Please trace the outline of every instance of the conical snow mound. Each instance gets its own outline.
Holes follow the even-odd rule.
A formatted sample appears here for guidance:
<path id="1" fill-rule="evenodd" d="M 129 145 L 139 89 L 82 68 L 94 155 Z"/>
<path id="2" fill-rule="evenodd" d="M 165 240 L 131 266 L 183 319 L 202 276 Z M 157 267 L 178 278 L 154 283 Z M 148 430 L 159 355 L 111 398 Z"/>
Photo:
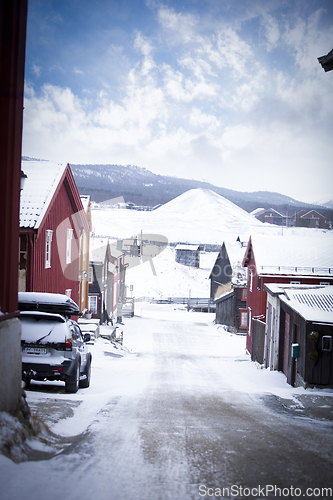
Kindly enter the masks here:
<path id="1" fill-rule="evenodd" d="M 225 232 L 234 232 L 246 230 L 251 226 L 257 226 L 262 224 L 247 212 L 225 198 L 212 191 L 212 190 L 199 188 L 190 190 L 177 197 L 156 210 L 156 214 L 173 219 L 181 217 L 183 221 L 192 222 L 198 224 L 198 228 L 202 224 L 211 228 L 216 224 L 216 229 L 220 229 L 223 225 Z"/>

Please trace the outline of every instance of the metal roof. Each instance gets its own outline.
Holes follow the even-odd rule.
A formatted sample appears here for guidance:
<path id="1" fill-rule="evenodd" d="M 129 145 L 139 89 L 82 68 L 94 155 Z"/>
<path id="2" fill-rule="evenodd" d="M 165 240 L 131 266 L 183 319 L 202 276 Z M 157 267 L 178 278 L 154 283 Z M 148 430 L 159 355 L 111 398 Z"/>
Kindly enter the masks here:
<path id="1" fill-rule="evenodd" d="M 333 323 L 333 286 L 326 286 L 324 287 L 301 289 L 285 289 L 283 295 L 280 295 L 280 300 L 289 306 L 307 321 L 327 323 Z"/>

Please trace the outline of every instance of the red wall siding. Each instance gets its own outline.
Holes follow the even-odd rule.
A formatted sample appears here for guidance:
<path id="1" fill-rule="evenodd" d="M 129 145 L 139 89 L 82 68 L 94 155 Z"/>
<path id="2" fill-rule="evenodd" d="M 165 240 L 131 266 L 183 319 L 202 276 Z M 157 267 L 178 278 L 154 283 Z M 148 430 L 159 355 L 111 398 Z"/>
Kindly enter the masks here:
<path id="1" fill-rule="evenodd" d="M 74 301 L 78 303 L 79 250 L 79 239 L 78 229 L 72 218 L 72 216 L 75 212 L 65 186 L 67 183 L 61 183 L 51 203 L 48 211 L 39 229 L 33 246 L 33 250 L 30 254 L 30 276 L 28 277 L 27 290 L 32 291 L 40 292 L 65 293 L 65 289 L 72 289 L 71 296 Z M 53 235 L 51 249 L 51 267 L 45 270 L 45 236 L 48 229 L 53 230 Z M 72 263 L 66 267 L 67 228 L 73 228 L 72 251 Z"/>
<path id="2" fill-rule="evenodd" d="M 253 257 L 253 252 L 248 263 L 247 288 L 247 306 L 252 312 L 252 319 L 259 319 L 265 322 L 266 318 L 266 312 L 267 292 L 265 292 L 263 288 L 264 283 L 279 283 L 283 284 L 290 283 L 290 281 L 298 281 L 302 284 L 318 285 L 322 282 L 328 282 L 333 286 L 333 277 L 329 278 L 324 276 L 320 277 L 316 276 L 280 275 L 259 275 L 260 287 L 260 291 L 258 288 L 258 278 L 254 256 Z M 250 354 L 252 350 L 252 344 L 251 346 L 252 339 L 249 333 L 249 324 L 248 329 L 246 347 Z M 253 269 L 253 279 L 252 292 L 250 292 L 250 270 Z"/>
<path id="3" fill-rule="evenodd" d="M 0 149 L 1 153 L 0 168 L 0 205 L 2 228 L 2 240 L 0 246 L 0 300 L 1 320 L 5 320 L 11 316 L 18 315 L 17 293 L 18 289 L 17 271 L 18 267 L 19 215 L 21 156 L 23 101 L 25 53 L 27 7 L 27 0 L 14 0 L 0 3 L 0 109 Z"/>

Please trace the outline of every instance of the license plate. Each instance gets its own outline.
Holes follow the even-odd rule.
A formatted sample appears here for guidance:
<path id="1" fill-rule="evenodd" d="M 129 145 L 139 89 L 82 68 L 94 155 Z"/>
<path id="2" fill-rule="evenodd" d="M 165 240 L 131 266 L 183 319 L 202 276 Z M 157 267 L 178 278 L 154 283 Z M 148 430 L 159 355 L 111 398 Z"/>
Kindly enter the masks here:
<path id="1" fill-rule="evenodd" d="M 26 354 L 33 354 L 42 355 L 47 353 L 47 349 L 42 347 L 24 347 L 23 349 L 23 353 Z"/>

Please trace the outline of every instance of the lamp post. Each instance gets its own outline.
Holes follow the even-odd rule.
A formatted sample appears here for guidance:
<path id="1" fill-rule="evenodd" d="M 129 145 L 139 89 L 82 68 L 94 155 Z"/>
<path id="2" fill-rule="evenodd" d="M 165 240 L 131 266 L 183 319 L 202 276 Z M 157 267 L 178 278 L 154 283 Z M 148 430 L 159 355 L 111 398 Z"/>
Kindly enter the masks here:
<path id="1" fill-rule="evenodd" d="M 29 177 L 24 173 L 25 172 L 21 170 L 21 181 L 20 190 L 22 191 L 24 187 L 25 181 L 26 177 L 27 178 Z"/>

